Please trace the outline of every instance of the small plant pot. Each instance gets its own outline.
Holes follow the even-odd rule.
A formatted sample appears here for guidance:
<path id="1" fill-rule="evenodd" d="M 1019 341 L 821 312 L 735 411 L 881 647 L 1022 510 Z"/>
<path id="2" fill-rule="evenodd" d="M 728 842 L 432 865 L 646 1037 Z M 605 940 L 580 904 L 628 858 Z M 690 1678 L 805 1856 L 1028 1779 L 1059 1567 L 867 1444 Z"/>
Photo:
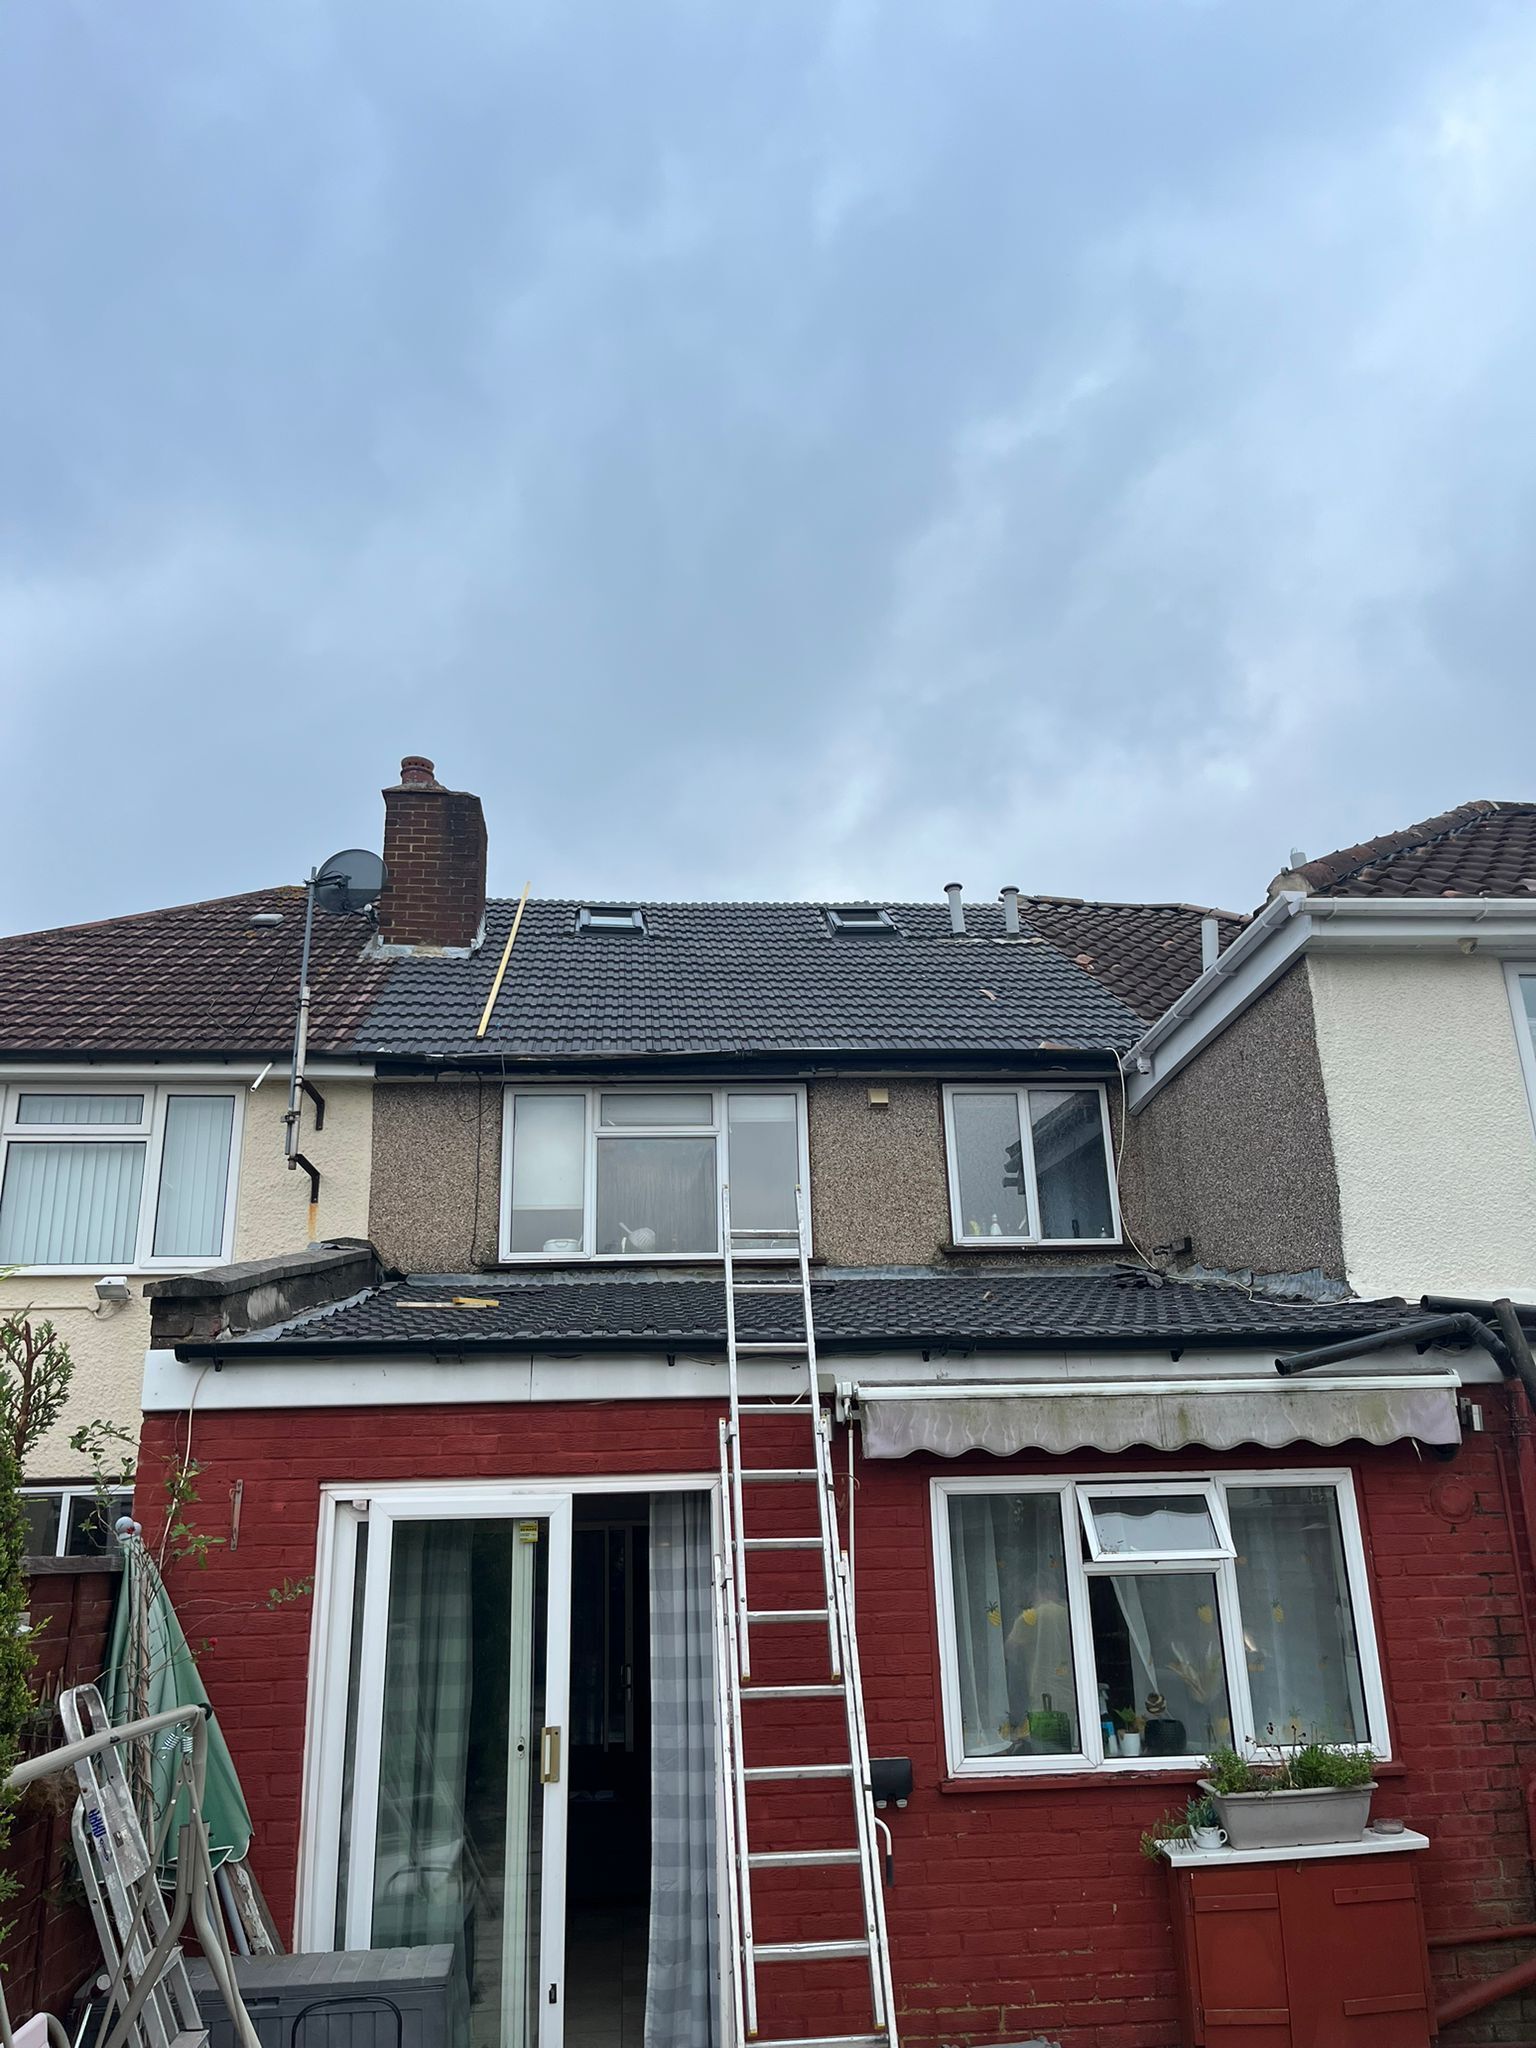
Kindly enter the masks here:
<path id="1" fill-rule="evenodd" d="M 1123 1758 L 1140 1758 L 1142 1751 L 1142 1735 L 1140 1731 L 1121 1730 L 1118 1737 L 1119 1753 Z"/>
<path id="2" fill-rule="evenodd" d="M 1212 1801 L 1233 1850 L 1313 1846 L 1357 1841 L 1365 1834 L 1376 1783 L 1359 1786 L 1222 1794 L 1203 1779 L 1201 1789 Z"/>

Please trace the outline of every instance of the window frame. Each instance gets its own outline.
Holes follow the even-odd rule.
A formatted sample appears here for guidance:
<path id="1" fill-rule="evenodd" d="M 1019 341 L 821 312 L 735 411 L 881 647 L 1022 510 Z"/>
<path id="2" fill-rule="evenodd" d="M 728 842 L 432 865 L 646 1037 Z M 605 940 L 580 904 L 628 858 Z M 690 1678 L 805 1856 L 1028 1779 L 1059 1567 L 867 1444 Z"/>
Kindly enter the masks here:
<path id="1" fill-rule="evenodd" d="M 1505 962 L 1505 978 L 1519 1058 L 1533 1130 L 1536 1137 L 1536 1034 L 1528 1017 L 1520 984 L 1526 976 L 1536 981 L 1536 959 L 1516 959 Z"/>
<path id="2" fill-rule="evenodd" d="M 728 1097 L 744 1095 L 789 1095 L 795 1100 L 798 1183 L 805 1192 L 807 1227 L 810 1231 L 810 1178 L 807 1097 L 803 1082 L 740 1084 L 669 1077 L 664 1080 L 564 1085 L 554 1082 L 526 1085 L 509 1081 L 503 1088 L 497 1263 L 504 1265 L 614 1265 L 693 1264 L 720 1259 L 721 1190 L 729 1179 Z M 597 1148 L 600 1143 L 599 1102 L 602 1095 L 708 1094 L 713 1105 L 710 1124 L 606 1126 L 609 1137 L 626 1139 L 709 1137 L 715 1144 L 717 1238 L 714 1250 L 675 1252 L 599 1252 L 595 1248 L 597 1197 Z M 582 1248 L 574 1252 L 519 1252 L 511 1250 L 514 1105 L 518 1096 L 560 1096 L 584 1098 L 583 1209 Z M 737 1261 L 783 1259 L 782 1248 L 738 1248 L 733 1255 Z"/>
<path id="3" fill-rule="evenodd" d="M 27 1551 L 28 1558 L 49 1557 L 65 1558 L 75 1555 L 66 1548 L 70 1524 L 69 1503 L 80 1498 L 96 1499 L 98 1489 L 94 1483 L 62 1482 L 56 1485 L 24 1484 L 19 1490 L 21 1500 L 51 1499 L 58 1503 L 55 1525 L 55 1545 L 51 1551 Z M 125 1503 L 119 1514 L 132 1514 L 133 1485 L 130 1480 L 126 1485 L 108 1487 L 107 1491 L 117 1500 Z M 110 1557 L 113 1553 L 109 1543 L 102 1555 Z M 84 1561 L 92 1554 L 78 1554 Z"/>
<path id="4" fill-rule="evenodd" d="M 1366 1740 L 1346 1746 L 1388 1761 L 1392 1756 L 1390 1723 L 1354 1474 L 1347 1468 L 1285 1468 L 1197 1471 L 1173 1479 L 1166 1473 L 1128 1473 L 1124 1478 L 1035 1476 L 934 1478 L 930 1486 L 942 1716 L 948 1774 L 956 1778 L 1042 1778 L 1087 1772 L 1108 1777 L 1146 1771 L 1187 1775 L 1202 1764 L 1201 1757 L 1105 1757 L 1099 1720 L 1088 1589 L 1092 1577 L 1197 1572 L 1215 1577 L 1234 1748 L 1248 1756 L 1273 1748 L 1258 1741 L 1248 1683 L 1234 1553 L 1221 1558 L 1169 1552 L 1156 1564 L 1149 1555 L 1085 1560 L 1074 1537 L 1087 1527 L 1078 1489 L 1094 1492 L 1211 1492 L 1221 1497 L 1219 1531 L 1230 1537 L 1224 1490 L 1249 1487 L 1327 1487 L 1335 1493 L 1347 1589 L 1353 1617 L 1367 1730 Z M 1010 1495 L 1022 1493 L 1056 1495 L 1060 1505 L 1081 1747 L 1075 1753 L 1046 1757 L 965 1755 L 948 1502 L 955 1495 Z"/>
<path id="5" fill-rule="evenodd" d="M 943 1084 L 943 1114 L 952 1243 L 958 1250 L 1017 1247 L 1086 1247 L 1119 1245 L 1124 1239 L 1107 1089 L 1103 1081 L 1051 1080 L 1024 1080 L 1016 1082 L 957 1081 Z M 1098 1100 L 1112 1228 L 1110 1236 L 1088 1238 L 1048 1238 L 1041 1233 L 1041 1216 L 1032 1125 L 1027 1108 L 1030 1090 L 1053 1093 L 1079 1092 L 1096 1094 Z M 1029 1234 L 966 1235 L 954 1110 L 955 1098 L 966 1095 L 1008 1095 L 1015 1095 L 1021 1136 L 1026 1206 L 1033 1231 Z"/>
<path id="6" fill-rule="evenodd" d="M 106 1271 L 147 1274 L 200 1270 L 226 1263 L 233 1256 L 246 1086 L 218 1077 L 167 1082 L 135 1077 L 84 1082 L 72 1075 L 0 1079 L 0 1196 L 13 1144 L 123 1143 L 143 1145 L 145 1156 L 133 1250 L 128 1259 L 78 1263 L 30 1263 L 19 1269 L 27 1275 L 60 1276 L 99 1275 Z M 177 1097 L 221 1097 L 232 1101 L 229 1162 L 219 1246 L 213 1254 L 155 1256 L 153 1246 L 160 1196 L 168 1105 Z M 142 1096 L 144 1113 L 136 1124 L 19 1124 L 17 1118 L 20 1096 L 55 1094 L 101 1097 Z"/>

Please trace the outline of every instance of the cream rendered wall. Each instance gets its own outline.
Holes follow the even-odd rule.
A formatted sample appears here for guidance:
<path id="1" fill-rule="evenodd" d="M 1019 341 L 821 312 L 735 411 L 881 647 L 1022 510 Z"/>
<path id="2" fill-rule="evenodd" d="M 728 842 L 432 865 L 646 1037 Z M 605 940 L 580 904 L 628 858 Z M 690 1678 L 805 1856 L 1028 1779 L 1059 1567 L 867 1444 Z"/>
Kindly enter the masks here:
<path id="1" fill-rule="evenodd" d="M 1536 1140 L 1502 964 L 1487 956 L 1417 952 L 1313 955 L 1307 962 L 1338 1182 L 1346 1274 L 1361 1296 L 1437 1292 L 1536 1299 Z"/>
<path id="2" fill-rule="evenodd" d="M 128 1304 L 99 1306 L 94 1293 L 94 1276 L 20 1276 L 0 1282 L 0 1309 L 31 1308 L 35 1320 L 53 1319 L 75 1366 L 67 1414 L 29 1459 L 29 1479 L 62 1479 L 88 1473 L 89 1462 L 68 1448 L 68 1437 L 78 1425 L 98 1418 L 115 1422 L 137 1439 L 144 1354 L 148 1344 L 149 1310 L 141 1291 L 147 1274 L 130 1275 L 134 1298 Z M 302 1248 L 308 1241 L 308 1177 L 285 1166 L 281 1117 L 286 1107 L 286 1079 L 274 1071 L 254 1095 L 245 1089 L 233 1257 L 244 1260 Z M 311 1107 L 306 1103 L 303 1149 L 323 1174 L 317 1227 L 319 1237 L 366 1236 L 372 1144 L 372 1079 L 324 1079 L 317 1083 L 327 1102 L 324 1132 L 313 1131 Z"/>

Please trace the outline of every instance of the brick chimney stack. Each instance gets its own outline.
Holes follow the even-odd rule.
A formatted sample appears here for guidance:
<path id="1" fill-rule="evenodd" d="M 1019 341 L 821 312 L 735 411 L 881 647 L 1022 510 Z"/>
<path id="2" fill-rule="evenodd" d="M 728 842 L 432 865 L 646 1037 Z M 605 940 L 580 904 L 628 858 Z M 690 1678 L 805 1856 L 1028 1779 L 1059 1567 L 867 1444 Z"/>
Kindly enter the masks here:
<path id="1" fill-rule="evenodd" d="M 382 945 L 428 951 L 468 952 L 481 935 L 485 907 L 487 840 L 481 802 L 474 794 L 446 789 L 436 780 L 433 762 L 418 755 L 402 759 L 399 782 L 383 791 L 385 805 L 384 858 L 389 878 L 378 904 L 378 929 Z"/>

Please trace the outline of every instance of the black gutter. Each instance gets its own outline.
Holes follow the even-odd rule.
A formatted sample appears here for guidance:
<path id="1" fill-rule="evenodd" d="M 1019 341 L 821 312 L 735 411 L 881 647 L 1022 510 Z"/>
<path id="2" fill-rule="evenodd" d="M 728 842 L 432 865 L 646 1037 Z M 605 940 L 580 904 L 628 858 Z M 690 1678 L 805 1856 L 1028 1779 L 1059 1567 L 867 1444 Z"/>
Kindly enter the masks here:
<path id="1" fill-rule="evenodd" d="M 1476 1345 L 1485 1350 L 1504 1370 L 1513 1363 L 1505 1341 L 1470 1312 L 1442 1314 L 1409 1321 L 1387 1329 L 1274 1359 L 1277 1372 L 1287 1377 L 1310 1372 L 1335 1363 L 1403 1344 L 1412 1344 L 1421 1349 L 1435 1341 L 1452 1341 Z"/>
<path id="2" fill-rule="evenodd" d="M 380 1336 L 287 1337 L 270 1339 L 208 1340 L 171 1346 L 179 1361 L 221 1364 L 277 1358 L 384 1356 L 457 1356 L 468 1353 L 524 1353 L 573 1357 L 605 1352 L 670 1354 L 725 1351 L 725 1332 L 721 1330 L 666 1333 L 531 1335 L 514 1331 L 492 1334 L 444 1332 L 416 1337 Z M 954 1357 L 981 1352 L 1059 1352 L 1069 1348 L 1163 1352 L 1177 1358 L 1192 1348 L 1268 1349 L 1283 1332 L 1033 1332 L 1007 1336 L 958 1334 L 951 1330 L 926 1334 L 907 1331 L 862 1337 L 817 1336 L 817 1354 L 872 1354 L 894 1351 L 918 1351 Z M 1334 1349 L 1349 1350 L 1372 1339 L 1353 1339 Z M 1396 1332 L 1378 1333 L 1381 1345 L 1396 1340 Z"/>
<path id="3" fill-rule="evenodd" d="M 661 1053 L 514 1051 L 485 1047 L 436 1051 L 398 1047 L 360 1048 L 351 1056 L 370 1062 L 393 1078 L 483 1074 L 530 1080 L 588 1075 L 597 1077 L 677 1071 L 703 1080 L 751 1074 L 767 1078 L 869 1073 L 927 1078 L 956 1072 L 973 1075 L 1062 1072 L 1112 1078 L 1126 1046 L 1021 1045 L 971 1049 L 766 1047 L 748 1050 L 720 1046 Z"/>

